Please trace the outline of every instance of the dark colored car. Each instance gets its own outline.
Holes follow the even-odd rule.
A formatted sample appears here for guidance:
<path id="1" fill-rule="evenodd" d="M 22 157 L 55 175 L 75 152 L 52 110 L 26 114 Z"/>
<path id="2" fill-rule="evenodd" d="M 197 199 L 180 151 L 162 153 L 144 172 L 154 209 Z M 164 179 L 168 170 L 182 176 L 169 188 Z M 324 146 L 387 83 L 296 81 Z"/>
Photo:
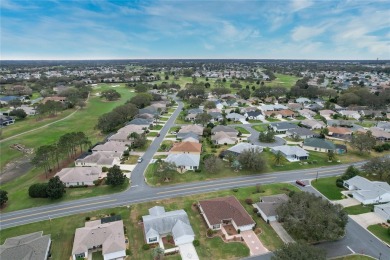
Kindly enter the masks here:
<path id="1" fill-rule="evenodd" d="M 159 134 L 158 132 L 157 137 L 160 137 L 160 133 Z"/>
<path id="2" fill-rule="evenodd" d="M 296 184 L 301 185 L 299 186 L 305 187 L 306 185 L 303 181 L 299 180 L 296 180 Z"/>

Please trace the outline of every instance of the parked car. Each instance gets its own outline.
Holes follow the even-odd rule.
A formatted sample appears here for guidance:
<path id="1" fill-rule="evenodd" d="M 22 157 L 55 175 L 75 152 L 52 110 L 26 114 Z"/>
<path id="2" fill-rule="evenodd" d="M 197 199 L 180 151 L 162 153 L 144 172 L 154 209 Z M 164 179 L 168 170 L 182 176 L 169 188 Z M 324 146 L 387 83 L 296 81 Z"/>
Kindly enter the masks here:
<path id="1" fill-rule="evenodd" d="M 141 158 L 140 156 L 137 161 L 139 163 L 141 163 L 143 160 L 142 156 Z"/>
<path id="2" fill-rule="evenodd" d="M 158 132 L 157 137 L 160 137 L 160 133 L 159 134 Z"/>
<path id="3" fill-rule="evenodd" d="M 306 185 L 303 181 L 299 180 L 296 180 L 296 184 L 301 185 L 299 186 L 305 187 Z"/>

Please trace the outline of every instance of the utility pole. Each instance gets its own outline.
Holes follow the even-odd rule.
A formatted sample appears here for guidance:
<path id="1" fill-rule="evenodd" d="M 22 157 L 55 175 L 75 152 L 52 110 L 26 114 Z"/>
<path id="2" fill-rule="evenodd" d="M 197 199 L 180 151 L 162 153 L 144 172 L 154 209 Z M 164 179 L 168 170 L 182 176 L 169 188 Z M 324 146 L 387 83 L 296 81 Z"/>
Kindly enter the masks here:
<path id="1" fill-rule="evenodd" d="M 317 169 L 316 179 L 316 183 L 318 180 L 318 175 L 319 173 Z"/>

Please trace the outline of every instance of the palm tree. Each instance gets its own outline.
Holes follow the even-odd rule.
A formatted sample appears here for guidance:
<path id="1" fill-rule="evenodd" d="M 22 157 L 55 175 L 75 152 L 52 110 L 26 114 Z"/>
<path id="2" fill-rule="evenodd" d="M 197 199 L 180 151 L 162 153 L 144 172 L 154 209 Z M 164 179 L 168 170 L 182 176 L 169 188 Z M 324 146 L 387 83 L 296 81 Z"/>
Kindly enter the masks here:
<path id="1" fill-rule="evenodd" d="M 280 165 L 284 158 L 282 153 L 280 152 L 282 151 L 278 151 L 275 155 L 274 153 L 274 161 L 276 165 L 276 166 L 280 166 Z"/>

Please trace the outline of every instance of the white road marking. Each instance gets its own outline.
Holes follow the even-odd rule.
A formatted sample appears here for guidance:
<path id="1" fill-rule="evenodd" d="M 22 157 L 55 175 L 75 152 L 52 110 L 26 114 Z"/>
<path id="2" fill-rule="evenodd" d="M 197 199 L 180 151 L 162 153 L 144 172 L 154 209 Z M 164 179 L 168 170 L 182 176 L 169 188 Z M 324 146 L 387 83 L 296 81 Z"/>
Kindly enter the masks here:
<path id="1" fill-rule="evenodd" d="M 354 255 L 355 253 L 354 249 L 353 251 L 349 246 L 346 246 Z"/>

